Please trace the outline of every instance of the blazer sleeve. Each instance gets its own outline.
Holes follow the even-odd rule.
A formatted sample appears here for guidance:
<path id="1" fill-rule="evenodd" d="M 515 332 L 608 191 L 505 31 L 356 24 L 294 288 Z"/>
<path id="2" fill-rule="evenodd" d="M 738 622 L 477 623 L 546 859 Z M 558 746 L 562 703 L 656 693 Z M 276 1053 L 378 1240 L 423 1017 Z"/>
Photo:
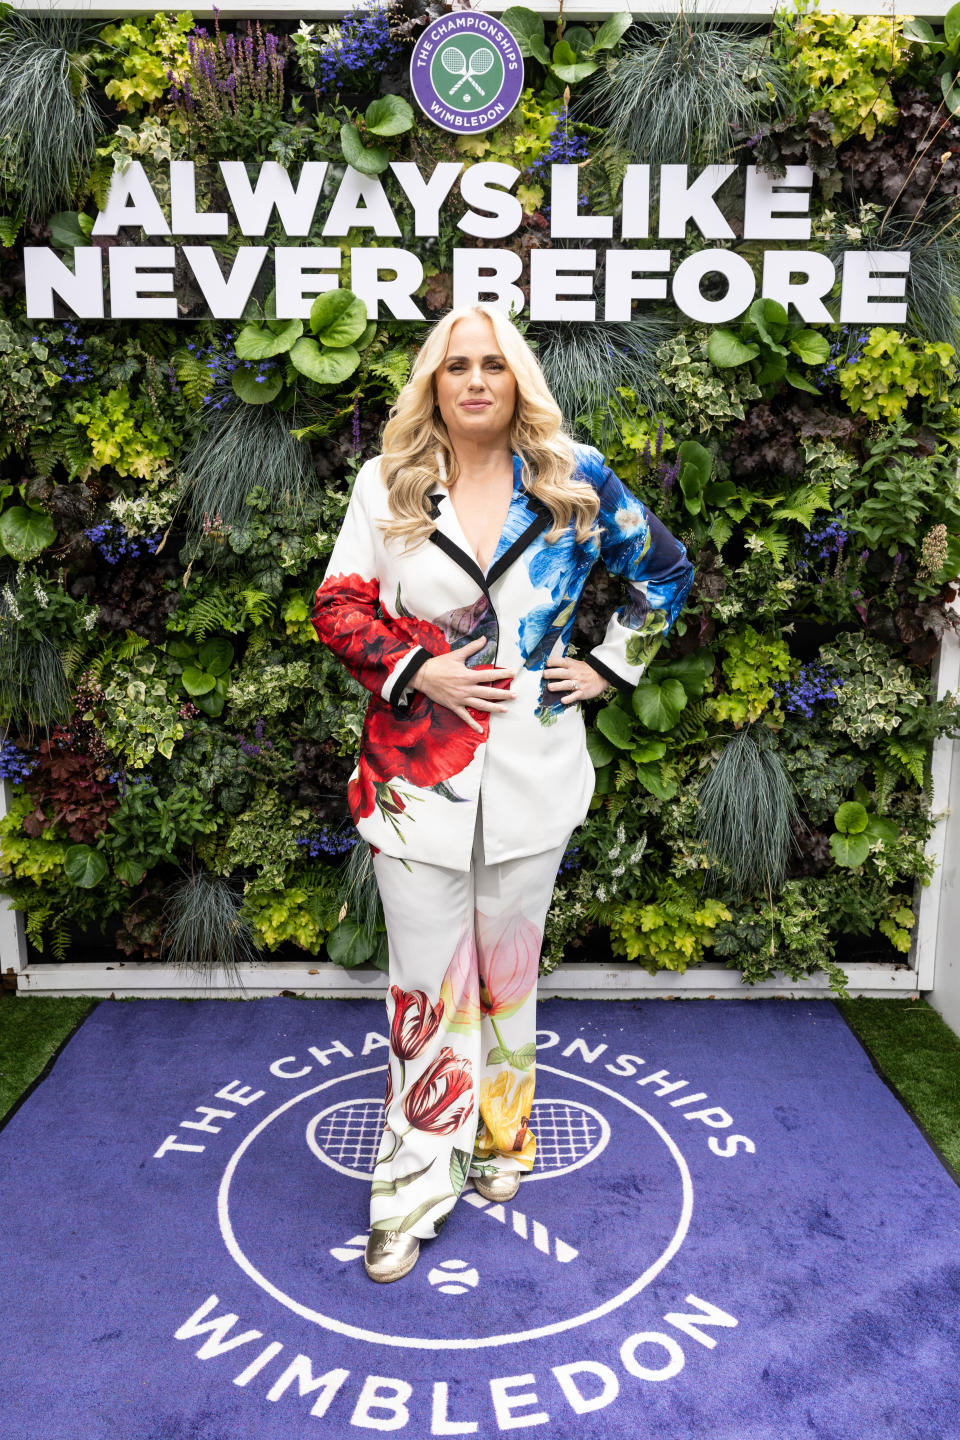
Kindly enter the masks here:
<path id="1" fill-rule="evenodd" d="M 599 450 L 589 446 L 588 472 L 599 497 L 600 555 L 609 572 L 625 577 L 629 593 L 626 603 L 610 616 L 603 641 L 581 657 L 626 694 L 631 694 L 685 604 L 695 574 L 685 547 L 643 502 L 630 491 L 607 464 Z"/>
<path id="2" fill-rule="evenodd" d="M 416 692 L 408 682 L 432 653 L 403 632 L 403 624 L 381 611 L 374 524 L 368 508 L 368 486 L 376 460 L 370 460 L 357 474 L 342 526 L 334 546 L 322 583 L 316 591 L 311 620 L 318 636 L 362 685 L 385 701 L 398 716 L 406 713 Z"/>

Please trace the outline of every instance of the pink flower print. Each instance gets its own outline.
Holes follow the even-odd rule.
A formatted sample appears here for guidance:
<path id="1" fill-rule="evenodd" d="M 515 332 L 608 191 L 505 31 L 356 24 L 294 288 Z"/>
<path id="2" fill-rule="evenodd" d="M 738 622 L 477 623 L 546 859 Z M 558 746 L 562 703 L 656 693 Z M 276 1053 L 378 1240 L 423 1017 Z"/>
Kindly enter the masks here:
<path id="1" fill-rule="evenodd" d="M 444 1025 L 447 1029 L 467 1033 L 480 1024 L 480 1000 L 478 984 L 476 942 L 472 925 L 468 925 L 463 931 L 441 984 L 440 995 L 444 1005 Z"/>
<path id="2" fill-rule="evenodd" d="M 492 1016 L 508 1017 L 515 1014 L 534 988 L 537 979 L 542 935 L 540 929 L 520 912 L 496 917 L 487 917 L 477 910 L 479 988 L 480 1006 L 483 1013 Z"/>

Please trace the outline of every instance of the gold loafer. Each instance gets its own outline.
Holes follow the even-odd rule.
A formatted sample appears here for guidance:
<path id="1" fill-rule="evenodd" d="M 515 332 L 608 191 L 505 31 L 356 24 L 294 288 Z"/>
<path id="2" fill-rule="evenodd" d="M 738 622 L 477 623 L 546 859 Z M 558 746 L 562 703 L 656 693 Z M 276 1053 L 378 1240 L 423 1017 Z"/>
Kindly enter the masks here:
<path id="1" fill-rule="evenodd" d="M 487 1177 L 478 1176 L 474 1177 L 473 1182 L 476 1189 L 481 1195 L 492 1201 L 503 1202 L 512 1200 L 517 1193 L 521 1177 L 519 1171 L 502 1173 Z"/>
<path id="2" fill-rule="evenodd" d="M 414 1266 L 419 1255 L 420 1243 L 418 1238 L 401 1231 L 373 1229 L 367 1241 L 364 1262 L 367 1275 L 373 1280 L 380 1283 L 392 1282 L 405 1276 Z"/>

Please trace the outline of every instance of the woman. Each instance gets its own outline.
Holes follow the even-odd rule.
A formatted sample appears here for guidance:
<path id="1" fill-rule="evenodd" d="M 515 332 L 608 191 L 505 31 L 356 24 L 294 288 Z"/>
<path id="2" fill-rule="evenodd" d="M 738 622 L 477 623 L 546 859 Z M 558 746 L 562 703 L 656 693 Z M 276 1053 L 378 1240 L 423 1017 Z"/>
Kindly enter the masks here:
<path id="1" fill-rule="evenodd" d="M 370 846 L 388 934 L 390 1048 L 384 1129 L 374 1173 L 366 1270 L 377 1281 L 397 1280 L 415 1265 L 421 1240 L 438 1233 L 469 1175 L 485 1198 L 507 1202 L 535 1161 L 536 1138 L 530 1124 L 534 1089 L 536 983 L 542 932 L 559 865 L 571 835 L 587 814 L 595 783 L 580 705 L 613 684 L 629 695 L 684 604 L 694 573 L 685 548 L 625 487 L 594 448 L 571 441 L 534 355 L 511 321 L 491 305 L 453 309 L 430 330 L 383 430 L 383 453 L 362 465 L 311 617 L 320 638 L 370 692 L 358 764 L 348 783 L 348 805 L 360 835 Z M 565 654 L 583 584 L 597 558 L 626 579 L 630 598 L 610 617 L 603 641 L 580 660 Z"/>

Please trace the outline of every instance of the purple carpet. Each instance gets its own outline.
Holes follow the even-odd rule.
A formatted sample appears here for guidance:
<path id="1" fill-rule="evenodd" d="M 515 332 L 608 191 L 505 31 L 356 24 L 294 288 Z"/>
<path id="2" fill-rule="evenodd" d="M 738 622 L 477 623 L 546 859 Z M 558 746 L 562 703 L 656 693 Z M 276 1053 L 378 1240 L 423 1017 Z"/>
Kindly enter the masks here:
<path id="1" fill-rule="evenodd" d="M 960 1187 L 882 1079 L 832 1003 L 784 1001 L 543 1003 L 536 1103 L 537 1165 L 510 1206 L 489 1205 L 470 1187 L 406 1280 L 378 1287 L 363 1274 L 369 1172 L 379 1134 L 386 1057 L 382 1003 L 274 998 L 242 1003 L 157 1001 L 101 1002 L 0 1133 L 4 1239 L 0 1287 L 7 1334 L 0 1389 L 0 1436 L 15 1440 L 352 1440 L 368 1431 L 394 1431 L 405 1440 L 529 1431 L 547 1440 L 952 1440 L 960 1435 Z"/>

